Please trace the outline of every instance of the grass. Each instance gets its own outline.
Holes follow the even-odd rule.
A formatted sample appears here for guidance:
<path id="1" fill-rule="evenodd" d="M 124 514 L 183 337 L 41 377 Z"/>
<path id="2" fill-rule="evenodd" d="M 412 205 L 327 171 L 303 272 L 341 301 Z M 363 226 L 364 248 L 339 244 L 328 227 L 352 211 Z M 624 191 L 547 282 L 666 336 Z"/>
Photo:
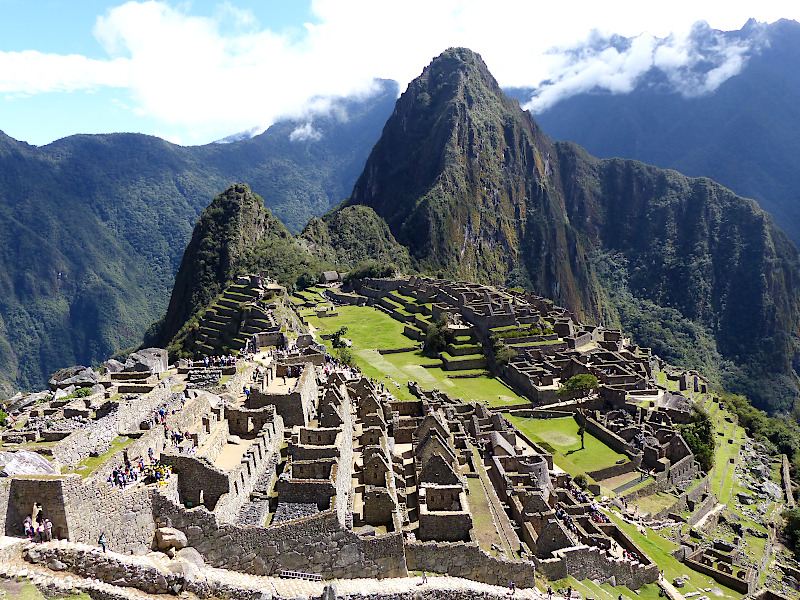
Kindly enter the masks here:
<path id="1" fill-rule="evenodd" d="M 713 581 L 709 582 L 709 577 L 694 571 L 671 556 L 670 552 L 678 546 L 647 527 L 647 535 L 641 535 L 635 526 L 623 521 L 616 512 L 610 512 L 611 519 L 656 563 L 664 572 L 664 577 L 670 581 L 679 576 L 688 576 L 688 584 L 680 590 L 683 594 L 710 587 L 718 587 L 723 591 L 723 596 L 712 596 L 716 599 L 721 598 L 741 599 L 743 595 Z"/>
<path id="2" fill-rule="evenodd" d="M 468 500 L 470 510 L 472 514 L 474 530 L 476 534 L 478 543 L 481 549 L 494 555 L 498 552 L 492 550 L 492 544 L 503 547 L 502 541 L 497 531 L 497 527 L 494 521 L 487 496 L 480 478 L 467 478 L 469 493 Z"/>
<path id="3" fill-rule="evenodd" d="M 460 398 L 466 401 L 479 401 L 494 406 L 518 404 L 529 404 L 529 401 L 519 396 L 502 382 L 483 371 L 487 375 L 460 379 L 447 377 L 460 372 L 440 369 L 441 361 L 423 356 L 419 351 L 412 351 L 381 355 L 376 349 L 393 349 L 411 347 L 415 343 L 402 335 L 404 325 L 383 312 L 371 307 L 341 306 L 338 310 L 339 316 L 320 319 L 309 315 L 308 320 L 320 333 L 332 333 L 343 326 L 348 328 L 345 336 L 353 342 L 352 351 L 359 367 L 365 375 L 387 383 L 387 376 L 400 384 L 400 389 L 390 385 L 391 392 L 400 399 L 413 399 L 406 386 L 406 381 L 415 380 L 425 389 L 438 389 L 455 398 Z M 324 341 L 329 350 L 331 343 Z M 471 369 L 470 374 L 477 373 Z"/>
<path id="4" fill-rule="evenodd" d="M 3 580 L 0 584 L 0 598 L 11 600 L 45 600 L 46 597 L 42 594 L 34 584 L 30 583 L 23 579 L 22 581 Z M 90 600 L 90 596 L 86 593 L 78 594 L 58 594 L 59 600 Z"/>
<path id="5" fill-rule="evenodd" d="M 337 310 L 339 314 L 334 317 L 326 317 L 322 319 L 312 316 L 307 317 L 308 322 L 317 329 L 331 334 L 343 326 L 349 328 L 344 337 L 351 339 L 358 348 L 393 349 L 412 346 L 412 342 L 402 335 L 404 324 L 393 319 L 384 313 L 372 307 L 340 306 Z"/>
<path id="6" fill-rule="evenodd" d="M 82 478 L 86 478 L 109 459 L 112 455 L 128 446 L 133 440 L 125 436 L 118 436 L 112 441 L 108 450 L 104 453 L 96 457 L 88 457 L 82 461 L 70 472 L 80 474 Z"/>
<path id="7" fill-rule="evenodd" d="M 587 432 L 584 437 L 585 449 L 581 450 L 581 443 L 578 424 L 572 417 L 549 419 L 542 419 L 522 418 L 508 414 L 504 415 L 521 431 L 534 441 L 548 444 L 554 451 L 553 459 L 556 464 L 574 477 L 578 474 L 611 466 L 621 459 L 628 459 L 625 455 L 618 453 Z"/>

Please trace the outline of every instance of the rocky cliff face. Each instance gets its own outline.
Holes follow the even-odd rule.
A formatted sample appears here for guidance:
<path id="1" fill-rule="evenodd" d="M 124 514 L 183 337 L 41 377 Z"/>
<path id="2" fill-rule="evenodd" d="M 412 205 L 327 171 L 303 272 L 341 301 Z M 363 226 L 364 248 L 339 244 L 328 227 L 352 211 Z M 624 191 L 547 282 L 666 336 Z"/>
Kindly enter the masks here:
<path id="1" fill-rule="evenodd" d="M 583 245 L 567 218 L 554 145 L 528 114 L 520 110 L 518 103 L 506 97 L 478 55 L 461 48 L 448 50 L 431 63 L 400 98 L 353 191 L 349 203 L 368 205 L 384 218 L 398 241 L 407 246 L 423 270 L 442 271 L 450 277 L 490 282 L 529 285 L 590 318 L 602 316 L 602 308 Z"/>
<path id="2" fill-rule="evenodd" d="M 397 240 L 406 245 L 423 270 L 441 270 L 451 276 L 487 282 L 529 286 L 591 321 L 628 324 L 635 318 L 661 320 L 656 328 L 638 327 L 641 344 L 653 344 L 660 335 L 675 334 L 675 322 L 691 330 L 691 335 L 675 338 L 688 346 L 700 339 L 709 346 L 695 364 L 719 375 L 736 390 L 746 391 L 762 405 L 786 410 L 798 395 L 792 367 L 797 354 L 800 298 L 800 262 L 796 248 L 754 201 L 744 199 L 708 179 L 694 179 L 629 160 L 596 160 L 574 144 L 553 144 L 529 114 L 504 95 L 478 55 L 466 49 L 450 49 L 435 59 L 401 96 L 347 202 L 370 206 L 386 221 Z M 640 314 L 627 310 L 633 302 Z"/>

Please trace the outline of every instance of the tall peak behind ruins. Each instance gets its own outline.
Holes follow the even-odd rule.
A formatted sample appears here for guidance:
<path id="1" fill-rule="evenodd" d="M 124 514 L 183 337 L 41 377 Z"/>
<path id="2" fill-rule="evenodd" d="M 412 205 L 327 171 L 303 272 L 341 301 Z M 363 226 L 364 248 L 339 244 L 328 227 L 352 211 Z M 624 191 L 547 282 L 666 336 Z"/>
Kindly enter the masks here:
<path id="1" fill-rule="evenodd" d="M 592 322 L 620 325 L 671 362 L 702 369 L 734 390 L 745 393 L 760 407 L 787 410 L 799 396 L 792 365 L 800 345 L 795 333 L 800 327 L 800 261 L 796 248 L 758 205 L 707 179 L 696 179 L 628 160 L 598 160 L 573 143 L 555 143 L 543 133 L 531 115 L 503 93 L 478 54 L 456 47 L 435 58 L 401 95 L 347 202 L 372 207 L 387 223 L 394 237 L 407 247 L 421 270 L 464 280 L 528 287 Z"/>

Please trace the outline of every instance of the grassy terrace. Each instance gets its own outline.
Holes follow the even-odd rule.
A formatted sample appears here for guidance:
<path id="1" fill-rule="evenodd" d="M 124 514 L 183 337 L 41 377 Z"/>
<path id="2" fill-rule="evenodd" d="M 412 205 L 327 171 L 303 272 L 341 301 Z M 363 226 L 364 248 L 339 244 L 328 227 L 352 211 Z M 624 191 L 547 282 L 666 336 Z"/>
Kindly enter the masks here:
<path id="1" fill-rule="evenodd" d="M 114 454 L 128 446 L 134 440 L 124 436 L 119 436 L 112 441 L 108 450 L 104 453 L 96 457 L 89 457 L 80 462 L 71 473 L 75 473 L 80 474 L 82 478 L 86 478 Z"/>
<path id="2" fill-rule="evenodd" d="M 440 360 L 424 357 L 418 350 L 382 355 L 378 353 L 377 349 L 394 349 L 411 347 L 416 343 L 402 335 L 404 325 L 383 312 L 371 307 L 342 306 L 337 308 L 338 316 L 318 318 L 309 311 L 303 311 L 303 317 L 321 333 L 332 333 L 343 326 L 348 328 L 346 335 L 353 343 L 352 351 L 359 367 L 363 373 L 380 381 L 388 382 L 387 375 L 401 385 L 398 389 L 391 385 L 391 392 L 400 399 L 413 399 L 405 385 L 408 380 L 415 380 L 425 388 L 435 388 L 466 401 L 474 400 L 486 402 L 493 406 L 529 403 L 526 399 L 520 397 L 502 382 L 483 371 L 468 371 L 469 374 L 481 373 L 479 377 L 461 378 L 448 378 L 454 373 L 442 370 Z"/>
<path id="3" fill-rule="evenodd" d="M 552 448 L 554 461 L 558 466 L 569 473 L 574 477 L 578 474 L 607 467 L 616 464 L 618 460 L 623 459 L 628 460 L 626 456 L 618 453 L 590 434 L 585 434 L 585 449 L 581 450 L 581 443 L 578 424 L 572 417 L 549 419 L 530 419 L 517 417 L 508 414 L 504 415 L 521 431 L 534 441 Z"/>

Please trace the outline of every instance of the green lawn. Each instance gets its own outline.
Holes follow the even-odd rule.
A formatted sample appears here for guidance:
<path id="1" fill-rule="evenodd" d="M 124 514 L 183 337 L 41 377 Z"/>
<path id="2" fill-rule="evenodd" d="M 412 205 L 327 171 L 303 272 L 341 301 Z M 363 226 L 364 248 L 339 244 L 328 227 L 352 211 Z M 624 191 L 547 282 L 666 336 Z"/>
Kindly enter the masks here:
<path id="1" fill-rule="evenodd" d="M 590 434 L 585 434 L 585 449 L 581 450 L 581 441 L 577 422 L 571 417 L 548 419 L 527 419 L 505 414 L 516 427 L 534 441 L 548 444 L 554 451 L 554 462 L 574 477 L 578 474 L 611 466 L 621 459 L 628 459 L 625 455 L 618 453 Z"/>
<path id="2" fill-rule="evenodd" d="M 423 356 L 419 351 L 380 355 L 377 350 L 410 347 L 417 343 L 402 335 L 404 325 L 383 312 L 372 307 L 338 306 L 339 316 L 320 319 L 312 316 L 306 318 L 320 333 L 331 333 L 345 325 L 348 329 L 345 336 L 353 342 L 352 351 L 361 370 L 366 375 L 388 383 L 388 377 L 400 384 L 399 389 L 389 383 L 392 394 L 401 399 L 412 399 L 407 387 L 408 380 L 415 380 L 424 388 L 441 390 L 453 397 L 468 401 L 478 401 L 497 406 L 529 403 L 526 399 L 520 397 L 502 382 L 488 374 L 479 377 L 461 378 L 448 378 L 456 372 L 440 369 L 441 361 Z M 329 342 L 323 340 L 326 346 L 330 348 Z"/>
<path id="3" fill-rule="evenodd" d="M 709 582 L 709 577 L 694 571 L 671 556 L 670 552 L 678 546 L 651 529 L 646 529 L 647 535 L 641 535 L 635 526 L 621 520 L 616 512 L 611 512 L 611 518 L 647 555 L 663 569 L 665 577 L 671 582 L 675 577 L 687 575 L 689 580 L 685 588 L 679 590 L 683 593 L 698 591 L 710 587 L 718 587 L 723 591 L 723 596 L 712 596 L 716 599 L 726 598 L 737 599 L 742 598 L 742 594 L 721 585 L 713 581 Z"/>
<path id="4" fill-rule="evenodd" d="M 341 306 L 337 308 L 338 316 L 321 318 L 314 316 L 305 317 L 309 323 L 322 332 L 333 333 L 341 327 L 346 326 L 348 330 L 345 336 L 353 341 L 354 348 L 361 349 L 393 349 L 413 346 L 415 342 L 402 335 L 404 324 L 393 319 L 384 313 L 372 307 Z"/>

